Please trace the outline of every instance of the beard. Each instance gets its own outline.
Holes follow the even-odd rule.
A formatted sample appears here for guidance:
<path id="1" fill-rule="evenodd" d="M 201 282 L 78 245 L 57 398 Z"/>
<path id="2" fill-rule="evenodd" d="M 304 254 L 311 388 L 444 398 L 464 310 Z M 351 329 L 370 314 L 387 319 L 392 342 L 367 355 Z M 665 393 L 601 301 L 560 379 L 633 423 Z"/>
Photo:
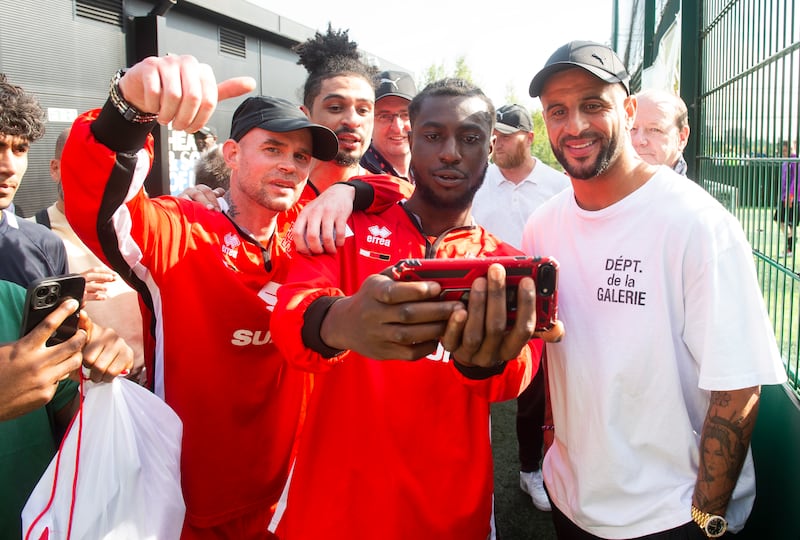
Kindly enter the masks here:
<path id="1" fill-rule="evenodd" d="M 518 167 L 525 163 L 529 149 L 524 146 L 526 145 L 518 145 L 510 152 L 501 155 L 495 154 L 493 157 L 494 162 L 500 169 L 513 169 Z"/>
<path id="2" fill-rule="evenodd" d="M 613 136 L 609 139 L 605 139 L 595 160 L 591 163 L 585 162 L 574 164 L 569 162 L 560 148 L 551 142 L 551 147 L 555 157 L 571 178 L 582 180 L 588 180 L 601 174 L 607 170 L 611 164 L 612 158 L 617 154 L 618 146 L 618 138 Z"/>
<path id="3" fill-rule="evenodd" d="M 363 151 L 357 155 L 353 152 L 349 152 L 339 149 L 339 150 L 334 160 L 339 166 L 346 167 L 350 167 L 358 164 L 364 152 Z M 336 131 L 337 137 L 343 133 L 357 134 L 357 131 L 348 127 L 343 127 Z"/>
<path id="4" fill-rule="evenodd" d="M 465 192 L 454 198 L 443 198 L 431 188 L 427 182 L 418 182 L 418 177 L 412 166 L 410 172 L 411 178 L 415 179 L 415 190 L 423 201 L 432 207 L 439 208 L 445 210 L 452 210 L 459 211 L 468 209 L 471 205 L 475 194 L 483 184 L 488 167 L 488 162 L 481 172 L 478 181 Z"/>
<path id="5" fill-rule="evenodd" d="M 359 163 L 361 156 L 356 156 L 353 154 L 340 151 L 335 158 L 335 162 L 340 166 L 345 167 L 350 167 L 355 165 Z"/>

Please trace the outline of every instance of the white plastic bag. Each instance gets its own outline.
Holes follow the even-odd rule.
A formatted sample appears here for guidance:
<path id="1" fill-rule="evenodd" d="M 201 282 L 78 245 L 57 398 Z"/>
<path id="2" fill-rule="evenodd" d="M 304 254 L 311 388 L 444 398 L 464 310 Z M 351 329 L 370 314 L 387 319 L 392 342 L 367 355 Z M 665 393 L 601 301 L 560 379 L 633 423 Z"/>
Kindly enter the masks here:
<path id="1" fill-rule="evenodd" d="M 98 540 L 103 539 L 126 540 L 159 539 L 170 540 L 179 538 L 185 512 L 180 483 L 180 458 L 182 423 L 174 411 L 156 396 L 141 386 L 120 377 L 109 383 L 84 382 L 84 401 L 61 446 L 29 498 L 22 512 L 24 540 Z"/>

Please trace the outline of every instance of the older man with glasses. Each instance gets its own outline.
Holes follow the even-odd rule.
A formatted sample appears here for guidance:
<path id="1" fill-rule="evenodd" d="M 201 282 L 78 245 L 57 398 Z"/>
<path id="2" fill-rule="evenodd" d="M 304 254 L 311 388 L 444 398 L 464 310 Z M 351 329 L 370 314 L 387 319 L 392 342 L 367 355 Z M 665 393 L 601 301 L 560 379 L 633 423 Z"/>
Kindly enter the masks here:
<path id="1" fill-rule="evenodd" d="M 411 128 L 408 111 L 408 105 L 417 92 L 413 79 L 409 74 L 398 71 L 382 71 L 376 78 L 376 99 L 374 115 L 375 121 L 371 145 L 360 161 L 362 167 L 375 174 L 386 174 L 407 179 L 410 157 L 408 134 Z"/>

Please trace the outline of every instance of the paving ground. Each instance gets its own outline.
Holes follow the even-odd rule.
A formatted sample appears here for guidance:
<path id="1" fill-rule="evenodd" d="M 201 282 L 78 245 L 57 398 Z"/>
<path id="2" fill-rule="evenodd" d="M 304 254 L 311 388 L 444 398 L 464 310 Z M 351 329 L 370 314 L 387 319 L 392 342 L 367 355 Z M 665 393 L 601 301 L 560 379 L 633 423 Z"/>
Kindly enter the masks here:
<path id="1" fill-rule="evenodd" d="M 498 540 L 555 540 L 555 534 L 549 513 L 537 510 L 532 504 L 530 497 L 520 490 L 515 423 L 516 401 L 511 401 L 492 405 L 492 435 L 495 464 L 495 509 Z"/>

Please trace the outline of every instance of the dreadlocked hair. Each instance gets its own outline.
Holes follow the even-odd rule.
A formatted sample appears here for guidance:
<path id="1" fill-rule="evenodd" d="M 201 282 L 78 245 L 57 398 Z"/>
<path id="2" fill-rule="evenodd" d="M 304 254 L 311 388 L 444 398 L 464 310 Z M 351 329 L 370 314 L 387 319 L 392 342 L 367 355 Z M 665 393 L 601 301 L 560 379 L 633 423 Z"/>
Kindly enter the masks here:
<path id="1" fill-rule="evenodd" d="M 293 49 L 299 56 L 297 63 L 305 67 L 309 74 L 304 86 L 303 104 L 310 109 L 314 100 L 320 93 L 322 83 L 327 79 L 338 76 L 359 76 L 366 80 L 370 86 L 374 87 L 373 78 L 377 72 L 377 68 L 364 62 L 359 52 L 357 43 L 350 41 L 347 30 L 333 30 L 329 22 L 327 31 L 324 35 L 317 31 L 314 37 L 300 44 L 296 45 Z"/>
<path id="2" fill-rule="evenodd" d="M 44 112 L 35 97 L 27 93 L 19 86 L 9 83 L 5 74 L 0 73 L 0 133 L 9 136 L 17 136 L 25 139 L 30 142 L 36 141 L 43 136 L 45 131 Z"/>

